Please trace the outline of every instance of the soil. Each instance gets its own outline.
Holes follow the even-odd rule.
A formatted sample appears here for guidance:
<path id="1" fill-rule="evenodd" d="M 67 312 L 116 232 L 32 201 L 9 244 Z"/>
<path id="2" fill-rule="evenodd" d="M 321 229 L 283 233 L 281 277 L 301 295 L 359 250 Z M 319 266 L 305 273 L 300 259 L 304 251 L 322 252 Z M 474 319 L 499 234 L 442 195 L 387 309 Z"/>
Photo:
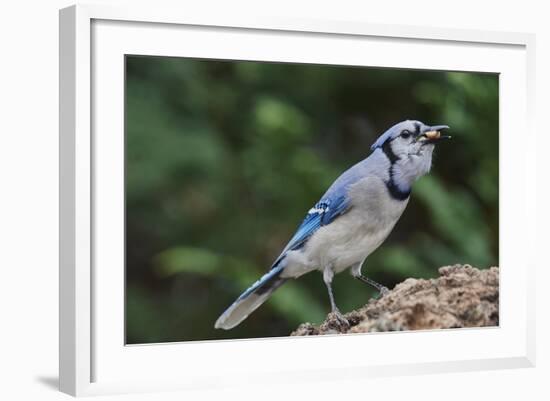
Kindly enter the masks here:
<path id="1" fill-rule="evenodd" d="M 434 279 L 419 279 L 409 278 L 397 285 L 390 291 L 379 298 L 370 300 L 365 306 L 344 315 L 349 324 L 330 313 L 322 324 L 302 323 L 291 335 L 295 336 L 395 331 L 473 327 L 499 326 L 499 267 L 481 270 L 468 265 L 458 265 L 439 267 L 439 277 Z"/>

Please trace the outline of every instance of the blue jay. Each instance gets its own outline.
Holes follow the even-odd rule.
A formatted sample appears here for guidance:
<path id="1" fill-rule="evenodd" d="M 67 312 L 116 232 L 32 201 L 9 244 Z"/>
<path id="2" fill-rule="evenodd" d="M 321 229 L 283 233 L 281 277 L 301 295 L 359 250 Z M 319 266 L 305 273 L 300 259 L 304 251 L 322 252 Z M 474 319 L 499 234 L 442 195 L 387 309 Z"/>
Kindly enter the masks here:
<path id="1" fill-rule="evenodd" d="M 266 274 L 245 291 L 216 321 L 215 328 L 230 329 L 238 325 L 263 303 L 279 287 L 289 279 L 317 270 L 321 272 L 327 288 L 332 311 L 341 322 L 348 323 L 336 306 L 331 284 L 335 274 L 349 268 L 352 276 L 376 288 L 383 296 L 387 288 L 362 275 L 361 268 L 366 258 L 383 243 L 402 214 L 409 200 L 412 184 L 419 178 L 428 173 L 431 167 L 434 144 L 449 137 L 439 131 L 450 128 L 445 125 L 428 126 L 419 121 L 407 120 L 394 125 L 381 135 L 371 147 L 372 153 L 339 176 L 317 203 L 309 211 L 294 235 Z"/>

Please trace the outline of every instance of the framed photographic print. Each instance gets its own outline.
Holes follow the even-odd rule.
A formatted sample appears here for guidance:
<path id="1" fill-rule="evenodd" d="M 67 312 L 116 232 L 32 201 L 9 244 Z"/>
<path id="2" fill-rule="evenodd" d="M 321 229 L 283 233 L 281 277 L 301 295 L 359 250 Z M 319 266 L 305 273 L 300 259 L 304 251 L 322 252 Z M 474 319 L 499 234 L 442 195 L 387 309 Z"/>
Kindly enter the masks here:
<path id="1" fill-rule="evenodd" d="M 253 382 L 310 380 L 533 366 L 534 360 L 533 293 L 530 227 L 534 224 L 533 148 L 516 146 L 519 132 L 524 143 L 532 140 L 533 39 L 531 35 L 364 24 L 349 22 L 210 16 L 96 6 L 73 6 L 60 12 L 60 251 L 60 388 L 73 395 L 233 386 Z"/>

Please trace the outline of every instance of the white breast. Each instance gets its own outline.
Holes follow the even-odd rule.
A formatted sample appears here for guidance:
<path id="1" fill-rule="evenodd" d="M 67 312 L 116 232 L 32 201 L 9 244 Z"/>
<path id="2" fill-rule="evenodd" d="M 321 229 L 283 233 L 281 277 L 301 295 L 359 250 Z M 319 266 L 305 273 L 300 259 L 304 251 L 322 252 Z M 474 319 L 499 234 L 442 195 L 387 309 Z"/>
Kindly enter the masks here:
<path id="1" fill-rule="evenodd" d="M 408 200 L 402 201 L 396 200 L 390 196 L 385 184 L 380 178 L 371 176 L 354 184 L 349 191 L 351 206 L 350 210 L 330 224 L 319 229 L 310 239 L 302 250 L 289 253 L 285 270 L 284 276 L 295 277 L 315 269 L 322 270 L 329 265 L 337 273 L 363 260 L 376 249 L 387 237 L 406 207 Z"/>

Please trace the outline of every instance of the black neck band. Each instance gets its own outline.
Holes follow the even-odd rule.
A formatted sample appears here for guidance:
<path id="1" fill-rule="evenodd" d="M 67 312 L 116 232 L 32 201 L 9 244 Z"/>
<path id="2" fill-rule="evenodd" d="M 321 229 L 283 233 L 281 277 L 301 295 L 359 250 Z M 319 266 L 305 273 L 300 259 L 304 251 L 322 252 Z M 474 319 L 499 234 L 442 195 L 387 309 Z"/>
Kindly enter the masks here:
<path id="1" fill-rule="evenodd" d="M 393 151 L 392 147 L 391 146 L 391 140 L 387 140 L 382 146 L 383 151 L 390 161 L 391 166 L 392 165 L 400 159 Z"/>
<path id="2" fill-rule="evenodd" d="M 410 187 L 408 190 L 404 191 L 398 187 L 395 183 L 393 179 L 393 177 L 391 177 L 389 181 L 386 184 L 390 194 L 394 199 L 402 201 L 407 199 L 410 195 L 411 191 Z"/>
<path id="3" fill-rule="evenodd" d="M 390 162 L 390 165 L 388 173 L 389 175 L 389 179 L 386 183 L 386 185 L 390 194 L 394 199 L 403 201 L 407 199 L 410 195 L 411 191 L 410 186 L 408 190 L 403 190 L 395 183 L 393 175 L 393 170 L 395 163 L 401 158 L 394 153 L 390 143 L 391 143 L 391 140 L 387 140 L 382 146 L 382 150 L 388 158 Z"/>

